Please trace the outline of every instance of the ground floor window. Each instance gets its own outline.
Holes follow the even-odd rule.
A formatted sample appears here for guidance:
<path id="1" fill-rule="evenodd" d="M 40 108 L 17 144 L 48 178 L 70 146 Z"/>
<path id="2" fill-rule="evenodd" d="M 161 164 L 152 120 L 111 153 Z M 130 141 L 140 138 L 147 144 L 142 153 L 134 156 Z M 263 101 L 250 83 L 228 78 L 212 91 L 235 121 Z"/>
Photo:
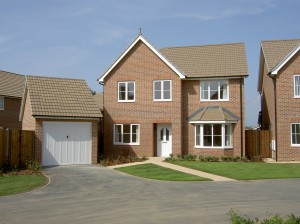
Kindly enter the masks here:
<path id="1" fill-rule="evenodd" d="M 140 125 L 138 124 L 115 124 L 114 127 L 114 144 L 119 144 L 138 145 L 139 143 L 140 129 Z"/>
<path id="2" fill-rule="evenodd" d="M 232 125 L 230 124 L 196 124 L 195 127 L 195 146 L 201 148 L 222 148 L 231 147 L 232 145 Z"/>
<path id="3" fill-rule="evenodd" d="M 300 146 L 300 123 L 295 123 L 291 124 L 291 142 L 292 146 Z"/>

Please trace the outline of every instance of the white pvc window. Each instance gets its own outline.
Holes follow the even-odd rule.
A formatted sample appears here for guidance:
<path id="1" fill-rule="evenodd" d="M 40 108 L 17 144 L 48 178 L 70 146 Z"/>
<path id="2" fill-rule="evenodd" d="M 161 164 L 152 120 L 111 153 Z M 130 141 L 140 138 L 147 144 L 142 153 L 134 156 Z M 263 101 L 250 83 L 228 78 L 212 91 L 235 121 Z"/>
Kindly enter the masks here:
<path id="1" fill-rule="evenodd" d="M 118 101 L 121 102 L 134 102 L 135 100 L 135 82 L 131 81 L 132 82 L 119 82 L 118 85 Z"/>
<path id="2" fill-rule="evenodd" d="M 0 110 L 4 110 L 4 97 L 1 97 L 0 95 Z"/>
<path id="3" fill-rule="evenodd" d="M 170 101 L 172 97 L 172 93 L 171 95 L 172 89 L 171 84 L 172 84 L 171 80 L 160 80 L 158 81 L 154 81 L 153 84 L 153 97 L 154 101 Z"/>
<path id="4" fill-rule="evenodd" d="M 195 146 L 198 148 L 223 148 L 232 147 L 232 128 L 231 124 L 196 124 L 195 127 Z"/>
<path id="5" fill-rule="evenodd" d="M 294 78 L 294 97 L 296 98 L 300 98 L 300 75 L 295 75 Z"/>
<path id="6" fill-rule="evenodd" d="M 229 93 L 228 80 L 212 80 L 208 81 L 200 81 L 200 97 L 201 101 L 227 101 L 229 98 Z"/>
<path id="7" fill-rule="evenodd" d="M 122 144 L 133 145 L 137 145 L 139 144 L 140 134 L 140 125 L 138 124 L 115 124 L 114 127 L 114 144 Z"/>
<path id="8" fill-rule="evenodd" d="M 294 146 L 300 146 L 300 123 L 295 123 L 291 124 L 291 145 Z"/>

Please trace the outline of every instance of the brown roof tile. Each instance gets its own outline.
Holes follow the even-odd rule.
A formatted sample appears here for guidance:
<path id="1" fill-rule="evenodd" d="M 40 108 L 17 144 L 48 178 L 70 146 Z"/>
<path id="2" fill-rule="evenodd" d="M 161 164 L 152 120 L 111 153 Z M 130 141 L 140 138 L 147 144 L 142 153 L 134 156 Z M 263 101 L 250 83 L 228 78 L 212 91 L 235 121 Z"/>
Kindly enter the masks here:
<path id="1" fill-rule="evenodd" d="M 210 106 L 206 107 L 202 107 L 200 108 L 189 117 L 188 119 L 190 122 L 195 121 L 238 121 L 239 119 L 236 115 L 224 108 L 220 106 Z"/>
<path id="2" fill-rule="evenodd" d="M 269 72 L 274 68 L 288 56 L 295 48 L 299 46 L 300 42 L 300 39 L 294 39 L 290 40 L 280 40 L 262 41 L 261 44 L 262 49 L 265 59 L 267 66 Z"/>
<path id="3" fill-rule="evenodd" d="M 22 98 L 24 90 L 25 84 L 25 76 L 13 73 L 2 71 L 0 71 L 0 95 L 2 96 L 6 96 L 13 97 Z"/>
<path id="4" fill-rule="evenodd" d="M 26 80 L 28 92 L 30 96 L 30 100 L 32 111 L 32 116 L 46 116 L 63 117 L 98 118 L 102 116 L 98 107 L 85 80 L 74 79 L 70 79 L 47 77 L 30 76 L 26 76 Z"/>
<path id="5" fill-rule="evenodd" d="M 244 76 L 248 76 L 248 68 L 247 64 L 245 47 L 243 43 L 234 43 L 232 44 L 218 44 L 214 45 L 192 46 L 182 47 L 164 48 L 159 51 L 178 69 L 189 78 L 210 77 L 221 77 Z"/>

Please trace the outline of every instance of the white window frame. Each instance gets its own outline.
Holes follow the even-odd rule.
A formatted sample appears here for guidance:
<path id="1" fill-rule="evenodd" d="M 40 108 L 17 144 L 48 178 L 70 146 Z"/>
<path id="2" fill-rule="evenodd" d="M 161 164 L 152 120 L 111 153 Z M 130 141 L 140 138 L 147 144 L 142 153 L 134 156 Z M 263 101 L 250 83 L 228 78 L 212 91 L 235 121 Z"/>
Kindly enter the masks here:
<path id="1" fill-rule="evenodd" d="M 229 101 L 229 81 L 225 79 L 221 79 L 223 80 L 201 80 L 200 83 L 200 101 Z M 211 99 L 210 93 L 211 83 L 213 82 L 218 82 L 218 99 Z M 221 92 L 220 87 L 220 83 L 222 82 L 226 82 L 227 88 L 227 98 L 223 99 L 220 99 L 220 94 Z M 202 90 L 203 86 L 206 82 L 208 85 L 208 99 L 205 99 L 203 95 L 202 97 Z"/>
<path id="2" fill-rule="evenodd" d="M 135 82 L 133 81 L 121 81 L 123 82 L 118 82 L 118 92 L 117 90 L 118 94 L 118 102 L 135 102 Z M 133 93 L 134 95 L 132 100 L 128 99 L 128 85 L 129 83 L 133 83 L 134 87 L 134 91 Z M 120 99 L 120 84 L 125 84 L 125 99 L 123 100 L 124 99 Z"/>
<path id="3" fill-rule="evenodd" d="M 298 74 L 296 75 L 294 75 L 294 98 L 300 98 L 300 75 Z M 296 87 L 296 79 L 298 79 L 298 84 Z M 298 92 L 298 94 L 296 94 L 296 89 Z"/>
<path id="4" fill-rule="evenodd" d="M 153 100 L 156 101 L 172 101 L 172 80 L 154 80 L 153 83 Z M 164 96 L 164 83 L 166 82 L 170 82 L 170 99 L 165 99 Z M 155 96 L 155 83 L 156 83 L 159 82 L 161 83 L 161 87 L 160 91 L 161 93 L 161 97 L 160 99 L 156 99 Z"/>
<path id="5" fill-rule="evenodd" d="M 221 149 L 232 148 L 232 123 L 196 123 L 195 126 L 195 148 L 210 148 L 215 149 L 213 148 Z M 213 136 L 212 139 L 212 146 L 204 146 L 204 135 L 203 128 L 204 130 L 204 125 L 212 125 L 212 137 L 213 135 L 213 125 L 221 125 L 222 145 L 220 146 L 214 146 L 213 143 Z M 230 140 L 230 144 L 226 146 L 226 143 L 225 128 L 227 125 L 230 129 L 230 134 L 229 136 Z M 197 133 L 197 127 L 199 127 L 200 125 L 200 133 L 201 134 Z M 201 144 L 197 144 L 197 137 L 198 135 L 200 139 L 199 142 Z"/>
<path id="6" fill-rule="evenodd" d="M 290 132 L 291 142 L 291 146 L 293 146 L 300 147 L 300 142 L 297 144 L 293 143 L 293 125 L 299 125 L 300 127 L 300 123 L 291 123 Z M 295 133 L 299 135 L 300 135 L 300 131 L 299 133 Z"/>
<path id="7" fill-rule="evenodd" d="M 114 132 L 114 145 L 140 145 L 140 124 L 114 124 L 113 129 L 114 129 L 113 134 Z M 130 125 L 130 142 L 128 143 L 124 143 L 123 139 L 124 133 L 124 125 Z M 121 140 L 119 141 L 117 141 L 116 136 L 116 128 L 117 126 L 121 126 Z M 132 139 L 133 139 L 133 135 L 132 130 L 133 130 L 133 126 L 137 126 L 138 128 L 138 130 L 136 134 L 137 136 L 137 142 L 133 142 Z"/>
<path id="8" fill-rule="evenodd" d="M 0 104 L 0 110 L 4 110 L 4 101 L 5 101 L 3 96 L 0 96 L 0 102 L 3 102 L 1 103 Z"/>

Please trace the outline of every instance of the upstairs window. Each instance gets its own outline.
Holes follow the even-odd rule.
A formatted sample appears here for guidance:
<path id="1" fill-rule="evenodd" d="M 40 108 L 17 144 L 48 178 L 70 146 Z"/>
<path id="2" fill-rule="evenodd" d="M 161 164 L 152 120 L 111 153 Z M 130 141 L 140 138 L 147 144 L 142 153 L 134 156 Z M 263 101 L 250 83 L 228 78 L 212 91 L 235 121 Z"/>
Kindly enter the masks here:
<path id="1" fill-rule="evenodd" d="M 118 101 L 121 102 L 134 102 L 135 100 L 135 82 L 131 81 L 129 82 L 119 82 L 118 85 Z"/>
<path id="2" fill-rule="evenodd" d="M 295 75 L 294 78 L 294 97 L 296 98 L 300 98 L 300 75 Z"/>
<path id="3" fill-rule="evenodd" d="M 153 85 L 154 91 L 153 95 L 154 101 L 171 101 L 171 80 L 162 80 L 158 81 L 154 81 Z"/>
<path id="4" fill-rule="evenodd" d="M 0 95 L 0 110 L 4 110 L 4 97 L 1 97 Z"/>
<path id="5" fill-rule="evenodd" d="M 229 90 L 228 84 L 228 80 L 212 80 L 208 81 L 201 81 L 200 84 L 200 89 L 201 87 L 200 94 L 201 95 L 200 97 L 201 101 L 227 101 L 229 98 L 229 93 L 228 88 Z"/>

